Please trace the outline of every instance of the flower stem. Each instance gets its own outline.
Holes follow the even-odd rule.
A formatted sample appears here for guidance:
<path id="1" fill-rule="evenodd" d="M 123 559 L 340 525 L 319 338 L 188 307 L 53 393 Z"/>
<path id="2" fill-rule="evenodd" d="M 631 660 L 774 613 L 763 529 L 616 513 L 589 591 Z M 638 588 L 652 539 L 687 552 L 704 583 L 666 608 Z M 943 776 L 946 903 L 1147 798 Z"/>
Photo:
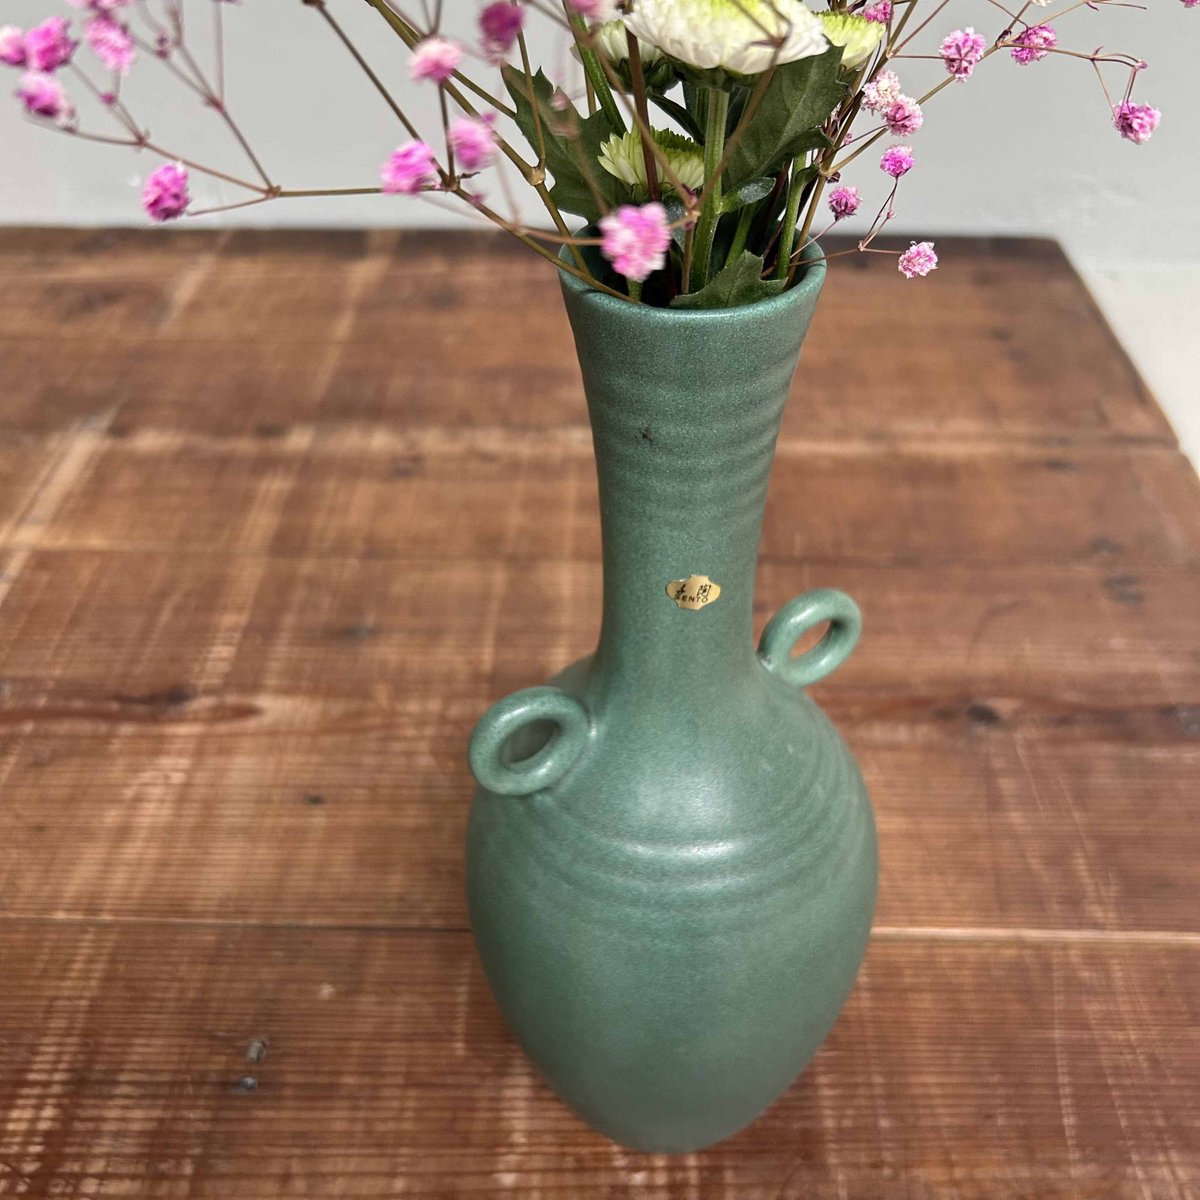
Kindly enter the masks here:
<path id="1" fill-rule="evenodd" d="M 707 88 L 707 105 L 705 147 L 705 187 L 709 194 L 703 207 L 697 228 L 693 269 L 697 288 L 703 287 L 710 279 L 712 250 L 723 201 L 723 188 L 721 176 L 729 102 L 729 93 L 719 88 Z"/>
<path id="2" fill-rule="evenodd" d="M 568 233 L 560 211 L 554 203 L 545 184 L 544 143 L 539 164 L 529 164 L 504 138 L 497 136 L 496 143 L 499 149 L 534 189 L 561 233 Z M 414 139 L 419 139 L 418 132 L 346 34 L 327 11 L 323 0 L 311 0 L 347 47 L 357 62 Z M 420 35 L 383 0 L 366 0 L 380 14 L 410 50 L 420 39 Z M 452 83 L 445 81 L 441 85 L 442 98 L 449 97 L 470 117 L 477 117 L 477 111 Z M 529 100 L 536 113 L 537 103 L 526 63 L 527 77 L 530 81 Z M 513 115 L 511 110 L 488 97 L 489 102 L 502 112 Z M 444 185 L 452 183 L 452 173 L 442 172 Z M 487 93 L 472 87 L 476 93 L 487 97 Z M 573 249 L 574 257 L 581 262 L 577 249 Z"/>
<path id="3" fill-rule="evenodd" d="M 694 256 L 695 234 L 695 226 L 690 226 L 685 229 L 682 262 L 680 292 L 685 294 L 691 291 L 691 285 L 692 265 Z"/>
<path id="4" fill-rule="evenodd" d="M 644 162 L 646 168 L 648 197 L 652 201 L 659 201 L 661 192 L 654 152 L 654 142 L 649 133 L 650 126 L 647 93 L 638 40 L 630 31 L 626 32 L 630 72 Z"/>
<path id="5" fill-rule="evenodd" d="M 537 98 L 534 81 L 534 77 L 524 33 L 520 32 L 518 38 L 522 67 L 528 92 L 530 106 L 534 119 L 537 148 L 537 167 L 544 170 L 546 163 L 546 145 L 540 105 Z"/>
<path id="6" fill-rule="evenodd" d="M 583 17 L 572 9 L 569 4 L 564 3 L 564 9 L 578 48 L 581 63 L 595 93 L 597 102 L 616 132 L 623 134 L 626 130 L 626 125 L 612 92 L 606 73 L 594 48 L 594 44 Z"/>
<path id="7" fill-rule="evenodd" d="M 270 198 L 299 198 L 376 195 L 382 194 L 382 190 L 378 185 L 369 187 L 350 187 L 307 189 L 277 189 Z"/>
<path id="8" fill-rule="evenodd" d="M 229 130 L 267 189 L 273 188 L 274 184 L 246 137 L 227 109 L 222 98 L 209 82 L 184 43 L 182 31 L 182 12 L 179 14 L 179 32 L 177 50 L 184 63 L 191 71 L 200 89 L 205 100 L 217 113 Z"/>
<path id="9" fill-rule="evenodd" d="M 638 303 L 633 297 L 617 291 L 593 277 L 590 273 L 563 260 L 558 254 L 539 243 L 483 203 L 477 202 L 472 206 L 486 218 L 559 269 L 579 279 L 594 289 L 624 301 Z"/>
<path id="10" fill-rule="evenodd" d="M 364 0 L 367 4 L 378 12 L 410 50 L 422 39 L 420 33 L 384 0 Z M 503 115 L 511 119 L 517 115 L 514 109 L 484 89 L 463 72 L 455 71 L 452 77 L 460 82 L 463 86 Z"/>
<path id="11" fill-rule="evenodd" d="M 745 248 L 749 233 L 754 217 L 758 210 L 758 204 L 747 204 L 742 208 L 732 242 L 727 257 L 727 262 L 732 263 L 739 257 Z"/>
<path id="12" fill-rule="evenodd" d="M 416 127 L 396 101 L 390 92 L 334 17 L 329 12 L 323 0 L 311 0 L 311 2 L 347 50 L 400 122 L 411 139 L 420 140 L 420 134 Z"/>
<path id="13" fill-rule="evenodd" d="M 799 216 L 799 209 L 807 181 L 805 170 L 798 160 L 793 164 L 793 172 L 788 192 L 774 277 L 778 280 L 786 279 L 789 273 L 792 250 L 795 241 L 796 227 Z"/>

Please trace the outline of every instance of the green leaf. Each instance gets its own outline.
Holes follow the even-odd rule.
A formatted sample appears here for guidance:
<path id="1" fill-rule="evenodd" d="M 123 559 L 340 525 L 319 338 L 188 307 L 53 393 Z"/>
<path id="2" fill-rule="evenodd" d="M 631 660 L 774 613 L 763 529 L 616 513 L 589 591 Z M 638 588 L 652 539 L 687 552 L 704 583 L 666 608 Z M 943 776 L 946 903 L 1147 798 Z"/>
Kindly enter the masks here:
<path id="1" fill-rule="evenodd" d="M 601 146 L 615 131 L 601 111 L 583 119 L 573 105 L 559 110 L 550 104 L 555 88 L 541 70 L 533 78 L 533 91 L 545 144 L 546 169 L 552 179 L 551 198 L 559 208 L 593 222 L 602 214 L 596 193 L 611 207 L 629 200 L 629 189 L 600 166 L 598 160 Z M 528 82 L 523 72 L 507 65 L 503 70 L 504 81 L 516 108 L 516 122 L 536 157 L 539 151 L 538 124 L 530 98 Z"/>
<path id="2" fill-rule="evenodd" d="M 774 189 L 775 181 L 773 177 L 759 177 L 746 181 L 732 191 L 724 194 L 721 211 L 725 213 L 737 211 L 749 204 L 755 203 L 769 196 Z"/>
<path id="3" fill-rule="evenodd" d="M 692 114 L 685 106 L 670 98 L 659 94 L 655 94 L 650 97 L 651 102 L 676 121 L 688 136 L 699 143 L 703 142 L 704 132 L 702 127 L 697 123 Z"/>
<path id="4" fill-rule="evenodd" d="M 842 48 L 833 45 L 824 54 L 800 59 L 777 68 L 751 121 L 737 147 L 727 173 L 733 185 L 754 177 L 776 173 L 787 161 L 829 143 L 820 128 L 847 93 L 847 87 L 840 70 Z"/>
<path id="5" fill-rule="evenodd" d="M 735 261 L 727 265 L 703 288 L 696 292 L 678 296 L 671 301 L 671 307 L 683 309 L 706 309 L 729 308 L 748 305 L 781 293 L 787 285 L 785 280 L 762 280 L 761 275 L 764 268 L 763 258 L 745 250 Z"/>

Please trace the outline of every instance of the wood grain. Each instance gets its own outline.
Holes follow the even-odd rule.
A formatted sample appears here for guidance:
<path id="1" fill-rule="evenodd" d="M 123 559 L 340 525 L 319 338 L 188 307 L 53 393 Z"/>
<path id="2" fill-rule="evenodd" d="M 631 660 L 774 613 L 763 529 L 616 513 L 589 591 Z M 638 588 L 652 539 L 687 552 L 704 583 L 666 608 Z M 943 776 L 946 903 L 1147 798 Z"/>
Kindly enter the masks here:
<path id="1" fill-rule="evenodd" d="M 539 431 L 585 423 L 565 314 L 550 275 L 492 236 L 286 232 L 207 235 L 175 230 L 147 236 L 99 231 L 70 234 L 0 230 L 0 253 L 19 301 L 0 308 L 0 340 L 14 376 L 0 421 L 39 392 L 105 409 L 119 399 L 128 428 L 252 435 L 261 424 L 368 422 L 398 432 L 414 426 Z M 827 287 L 784 428 L 786 436 L 890 439 L 908 437 L 1076 444 L 1115 438 L 1174 447 L 1167 423 L 1097 314 L 1094 304 L 1056 246 L 1044 241 L 946 240 L 946 269 L 914 289 L 885 262 L 867 257 L 838 260 L 835 286 Z M 869 322 L 878 352 L 862 355 L 840 330 Z M 256 377 L 250 365 L 258 358 L 275 371 L 297 364 L 282 397 L 270 372 Z M 71 341 L 69 357 L 52 350 Z"/>
<path id="2" fill-rule="evenodd" d="M 462 899 L 461 841 L 470 792 L 462 748 L 486 704 L 590 651 L 599 614 L 598 523 L 579 379 L 552 277 L 496 239 L 387 233 L 6 230 L 0 241 L 0 645 L 0 1196 L 660 1198 L 664 1200 L 1193 1200 L 1200 1195 L 1200 788 L 1200 483 L 1061 252 L 1047 243 L 946 240 L 943 270 L 917 289 L 872 255 L 846 261 L 832 277 L 790 406 L 771 489 L 756 610 L 760 626 L 785 599 L 814 585 L 845 587 L 868 614 L 863 647 L 817 695 L 854 745 L 876 802 L 884 866 L 875 941 L 850 1007 L 815 1064 L 777 1107 L 739 1137 L 705 1154 L 670 1161 L 623 1153 L 587 1131 L 540 1084 L 500 1023 L 473 958 Z M 879 331 L 881 353 L 859 354 L 838 329 L 860 321 Z"/>
<path id="3" fill-rule="evenodd" d="M 295 697 L 363 706 L 409 697 L 424 703 L 465 689 L 471 696 L 541 678 L 593 649 L 599 614 L 600 567 L 595 562 L 406 559 L 328 556 L 38 550 L 28 553 L 10 587 L 0 631 L 0 664 L 11 705 L 42 710 L 42 723 L 71 722 L 74 707 L 183 691 L 208 703 L 222 695 Z M 946 702 L 991 701 L 1020 721 L 1025 710 L 1081 725 L 1154 719 L 1149 710 L 1200 703 L 1200 661 L 1191 646 L 1199 571 L 1163 568 L 1113 575 L 1108 567 L 885 567 L 769 562 L 762 569 L 756 610 L 762 624 L 788 598 L 810 587 L 838 585 L 859 597 L 868 613 L 863 649 L 819 693 L 865 704 Z M 285 719 L 311 729 L 324 719 L 319 711 L 301 710 Z M 463 601 L 482 580 L 488 589 L 490 607 Z"/>
<path id="4" fill-rule="evenodd" d="M 1200 1151 L 1178 1135 L 1200 1119 L 1200 1094 L 1190 1085 L 1200 1067 L 1200 961 L 1193 948 L 876 940 L 846 1013 L 812 1067 L 784 1100 L 745 1133 L 706 1153 L 671 1159 L 623 1152 L 582 1126 L 532 1073 L 500 1022 L 465 933 L 10 922 L 2 930 L 5 959 L 28 964 L 0 1000 L 5 1027 L 24 1031 L 1 1051 L 0 1085 L 11 1098 L 0 1132 L 0 1188 L 44 1196 L 51 1181 L 76 1195 L 532 1197 L 648 1197 L 666 1200 L 895 1200 L 972 1200 L 1000 1196 L 1182 1200 L 1200 1171 Z"/>
<path id="5" fill-rule="evenodd" d="M 0 888 L 5 915 L 386 926 L 465 930 L 461 851 L 471 786 L 460 760 L 480 697 L 448 696 L 431 715 L 404 701 L 369 712 L 325 709 L 323 725 L 343 732 L 307 733 L 274 726 L 253 700 L 201 704 L 180 699 L 172 713 L 148 698 L 130 699 L 122 719 L 115 704 L 80 707 L 66 734 L 0 738 L 0 771 L 6 799 L 0 814 Z M 1189 933 L 1195 930 L 1195 865 L 1200 849 L 1193 804 L 1200 749 L 1181 735 L 1138 746 L 1090 738 L 1058 739 L 1045 729 L 1014 733 L 983 726 L 905 743 L 842 719 L 876 801 L 883 864 L 878 920 L 883 927 L 1086 931 L 1090 933 Z M 113 726 L 103 731 L 105 706 Z"/>
<path id="6" fill-rule="evenodd" d="M 280 554 L 340 554 L 471 559 L 597 559 L 599 540 L 595 483 L 588 435 L 522 436 L 515 445 L 496 429 L 471 438 L 437 429 L 400 432 L 368 426 L 318 431 L 311 426 L 265 427 L 257 437 L 227 439 L 156 433 L 128 435 L 117 425 L 64 505 L 42 547 L 161 548 Z M 772 482 L 762 548 L 765 559 L 885 564 L 1200 563 L 1200 482 L 1177 451 L 1116 446 L 1066 452 L 993 445 L 786 439 L 779 447 L 780 468 Z M 884 512 L 875 498 L 882 493 L 896 498 Z M 422 518 L 432 510 L 446 515 L 436 523 Z"/>

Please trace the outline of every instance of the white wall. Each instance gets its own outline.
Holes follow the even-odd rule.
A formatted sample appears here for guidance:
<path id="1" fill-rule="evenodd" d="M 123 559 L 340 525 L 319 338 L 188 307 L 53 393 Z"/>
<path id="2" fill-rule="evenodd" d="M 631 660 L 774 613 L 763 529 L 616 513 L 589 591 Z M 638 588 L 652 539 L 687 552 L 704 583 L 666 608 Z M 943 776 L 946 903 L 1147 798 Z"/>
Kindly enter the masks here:
<path id="1" fill-rule="evenodd" d="M 1163 124 L 1150 145 L 1138 148 L 1117 138 L 1089 64 L 1057 57 L 1024 69 L 997 55 L 969 82 L 949 89 L 929 105 L 926 128 L 913 139 L 920 164 L 902 186 L 896 232 L 927 234 L 962 232 L 1029 233 L 1056 236 L 1086 269 L 1200 263 L 1200 144 L 1193 61 L 1200 34 L 1200 11 L 1188 12 L 1179 0 L 1145 0 L 1151 11 L 1082 9 L 1062 22 L 1063 45 L 1089 50 L 1099 45 L 1136 52 L 1149 62 L 1137 95 L 1164 110 Z M 240 6 L 226 5 L 232 106 L 278 181 L 290 187 L 373 185 L 379 161 L 402 138 L 395 122 L 332 38 L 316 11 L 295 0 L 248 0 Z M 0 223 L 137 224 L 137 181 L 153 164 L 129 151 L 89 145 L 35 128 L 19 116 L 16 100 L 0 106 Z M 212 115 L 204 113 L 151 61 L 137 67 L 128 92 L 135 111 L 164 145 L 234 169 L 244 169 Z M 206 220 L 231 224 L 443 224 L 452 218 L 432 204 L 387 196 L 352 200 L 283 201 Z M 405 83 L 405 51 L 362 0 L 328 0 L 333 11 L 391 84 L 411 100 L 421 123 L 434 134 L 432 94 Z M 930 30 L 927 50 L 946 27 L 973 22 L 984 33 L 995 34 L 998 11 L 984 0 L 954 0 Z M 50 11 L 67 11 L 61 0 L 5 0 L 2 20 L 29 25 Z M 903 63 L 902 75 L 912 91 L 940 77 L 940 63 Z M 226 185 L 203 182 L 196 189 L 199 204 L 221 204 L 241 197 Z M 568 66 L 557 35 L 546 35 L 537 44 L 555 69 Z M 848 180 L 876 190 L 883 177 L 870 164 Z M 445 0 L 461 24 L 477 9 L 474 0 Z M 207 20 L 211 0 L 186 0 L 190 12 Z M 102 130 L 106 115 L 91 113 L 88 126 Z"/>

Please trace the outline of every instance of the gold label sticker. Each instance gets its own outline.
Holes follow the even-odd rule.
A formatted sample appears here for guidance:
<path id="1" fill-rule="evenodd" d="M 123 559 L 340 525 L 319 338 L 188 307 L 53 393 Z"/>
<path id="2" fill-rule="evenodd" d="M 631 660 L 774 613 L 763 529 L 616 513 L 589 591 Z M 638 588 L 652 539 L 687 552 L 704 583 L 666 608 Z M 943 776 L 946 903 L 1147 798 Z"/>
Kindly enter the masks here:
<path id="1" fill-rule="evenodd" d="M 667 585 L 667 594 L 682 610 L 697 611 L 716 601 L 721 593 L 721 587 L 705 575 L 692 575 L 685 579 L 673 581 Z"/>

